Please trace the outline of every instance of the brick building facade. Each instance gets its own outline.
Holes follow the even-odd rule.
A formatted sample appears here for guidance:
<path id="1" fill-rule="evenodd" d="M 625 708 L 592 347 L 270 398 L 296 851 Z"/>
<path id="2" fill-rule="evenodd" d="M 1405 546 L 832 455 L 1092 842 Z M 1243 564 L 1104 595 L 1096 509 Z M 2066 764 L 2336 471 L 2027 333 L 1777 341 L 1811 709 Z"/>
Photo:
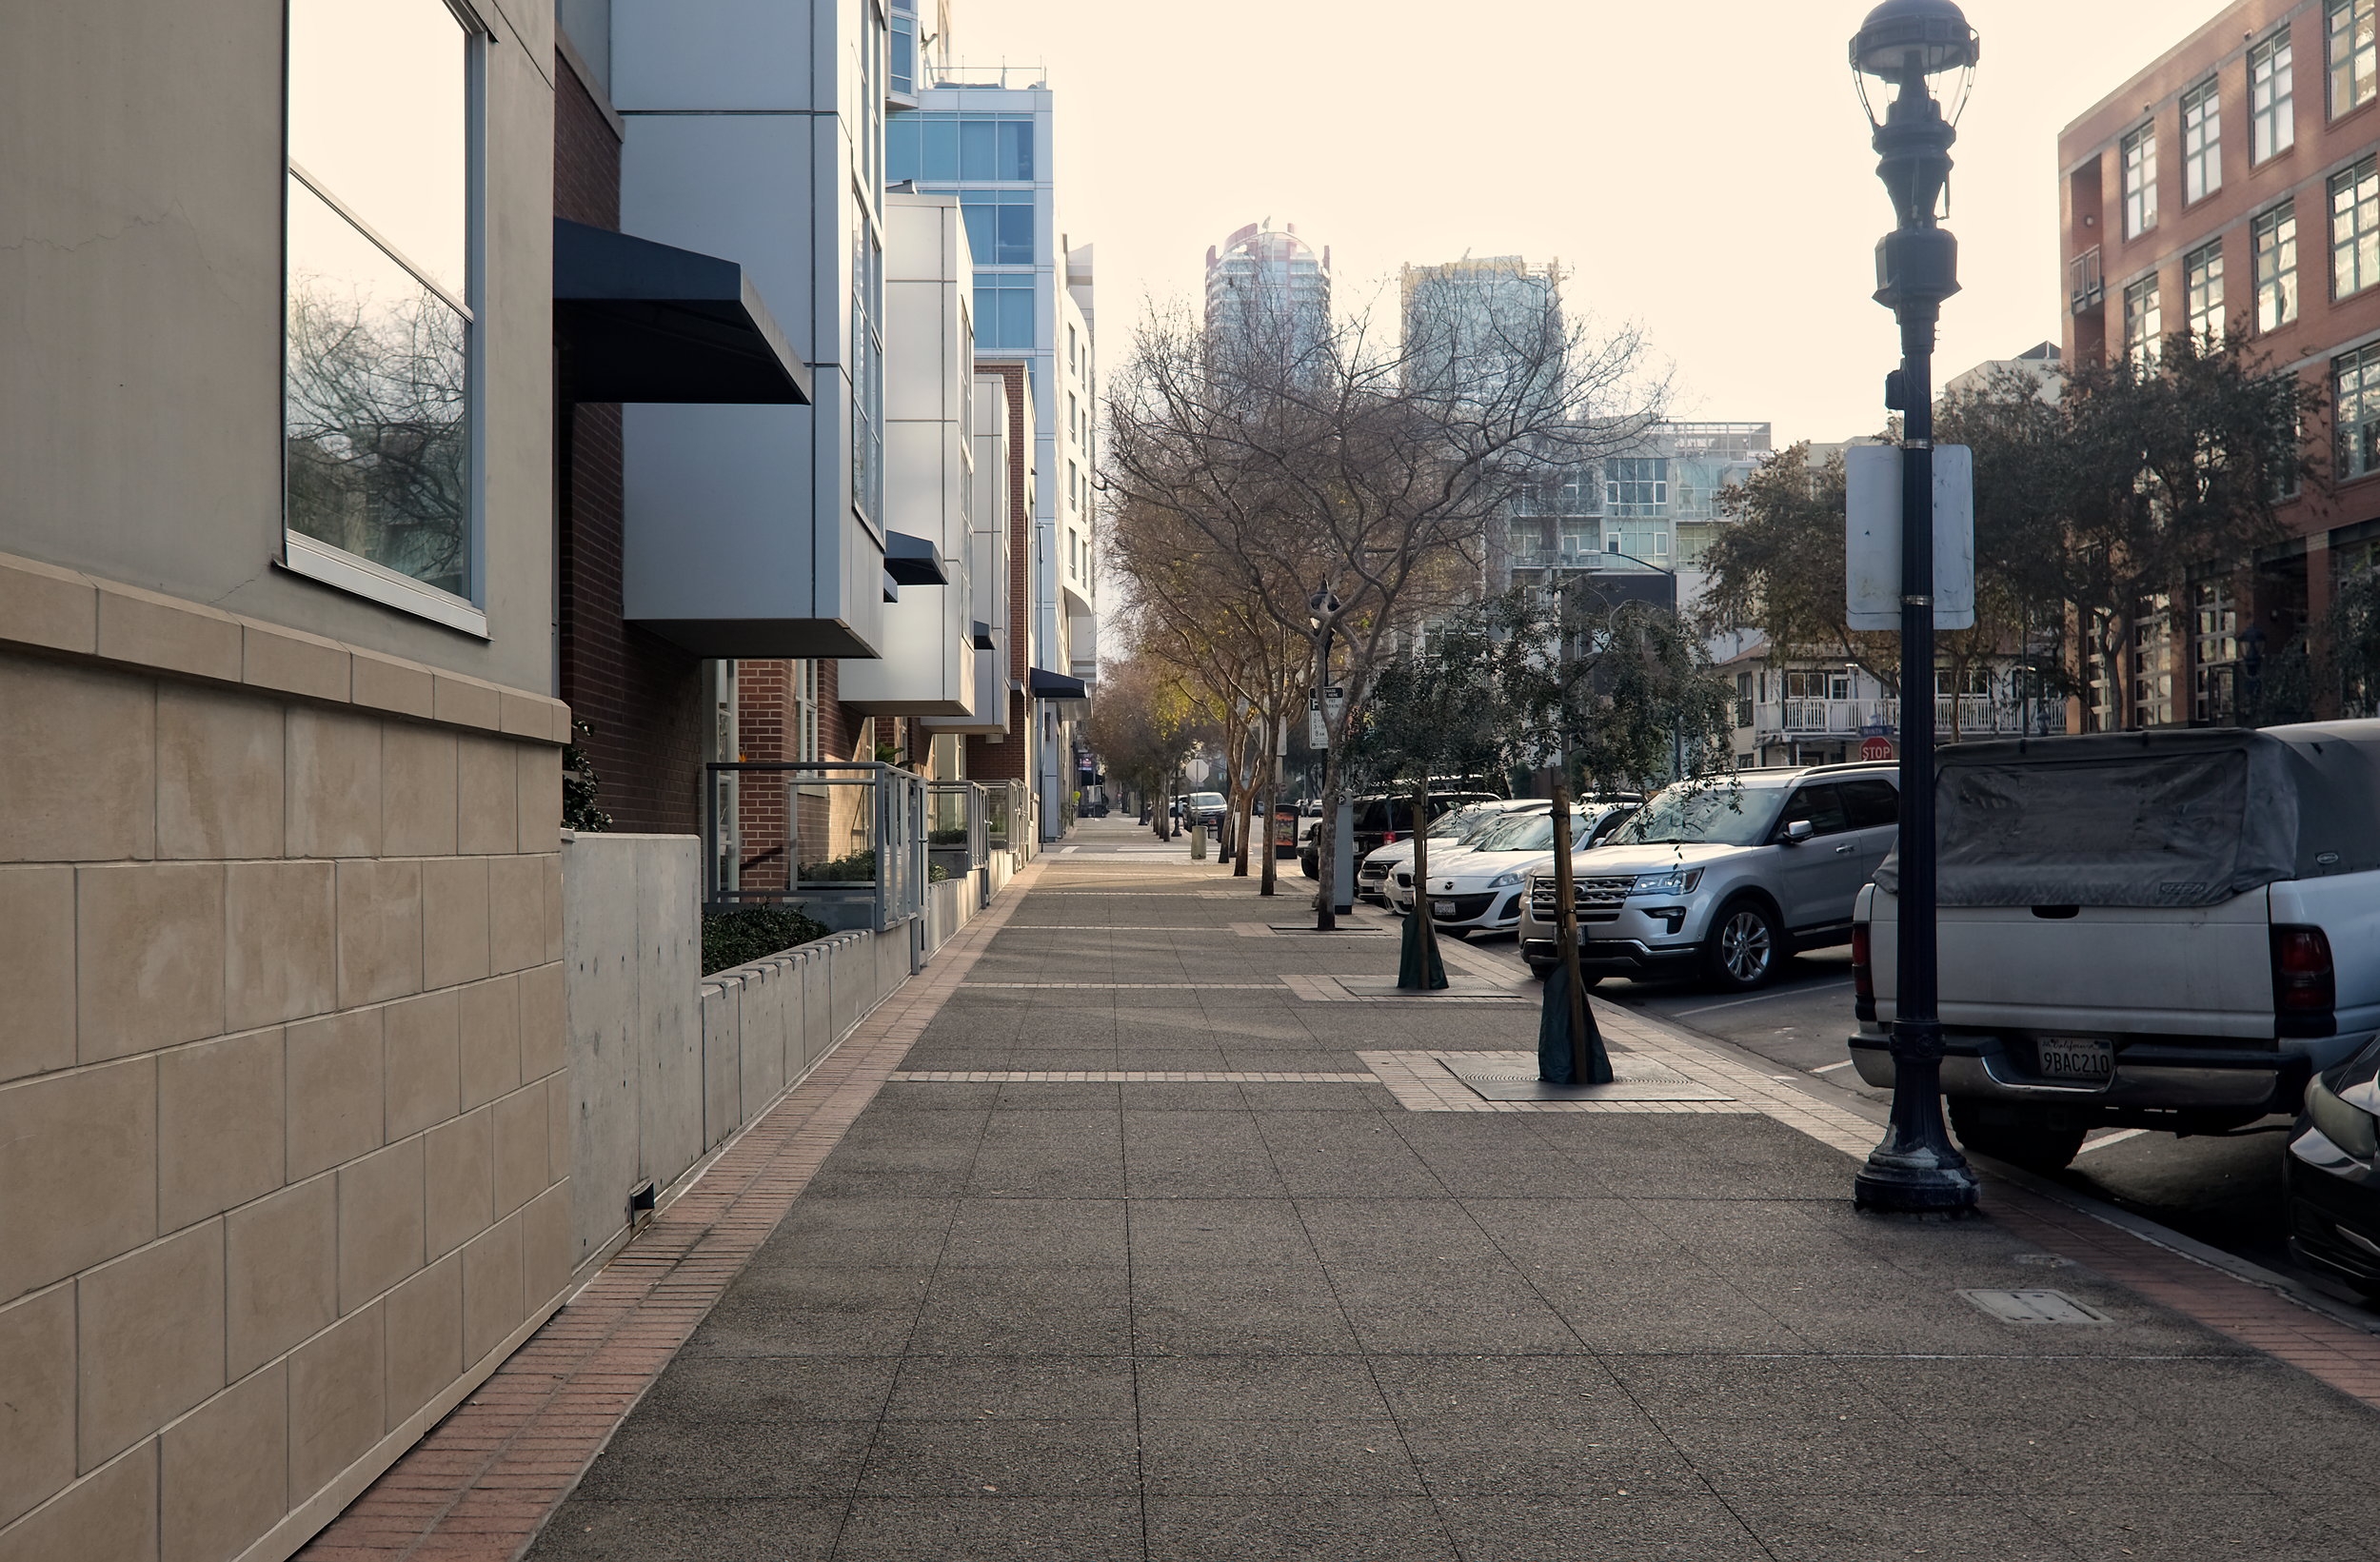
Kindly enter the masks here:
<path id="1" fill-rule="evenodd" d="M 557 398 L 559 625 L 560 693 L 587 730 L 578 737 L 599 783 L 598 805 L 612 816 L 613 829 L 648 833 L 698 833 L 703 757 L 704 681 L 701 660 L 623 619 L 623 412 L 618 404 L 575 404 Z M 555 53 L 554 211 L 560 217 L 605 229 L 619 229 L 622 127 L 566 42 Z"/>
<path id="2" fill-rule="evenodd" d="M 2296 372 L 2321 390 L 2326 409 L 2305 432 L 2323 473 L 2282 509 L 2287 540 L 2193 583 L 2187 598 L 2146 619 L 2123 668 L 2103 674 L 2081 713 L 2084 727 L 2110 723 L 2121 700 L 2133 725 L 2230 722 L 2259 666 L 2325 615 L 2341 570 L 2367 568 L 2380 529 L 2380 45 L 2371 0 L 2238 0 L 2067 127 L 2060 136 L 2062 253 L 2070 308 L 2064 346 L 2071 361 L 2148 350 L 2165 333 L 2238 330 L 2276 367 Z"/>

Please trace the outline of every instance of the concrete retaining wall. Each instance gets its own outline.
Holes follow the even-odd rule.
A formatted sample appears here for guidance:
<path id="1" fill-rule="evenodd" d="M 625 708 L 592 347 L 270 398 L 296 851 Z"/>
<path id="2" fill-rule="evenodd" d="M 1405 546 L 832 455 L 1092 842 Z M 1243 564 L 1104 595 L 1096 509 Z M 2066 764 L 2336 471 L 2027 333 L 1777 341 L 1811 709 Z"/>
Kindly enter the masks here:
<path id="1" fill-rule="evenodd" d="M 978 913 L 987 895 L 1004 886 L 1020 866 L 1015 853 L 993 853 L 990 868 L 928 885 L 922 919 L 884 932 L 847 931 L 707 977 L 700 976 L 700 841 L 694 837 L 583 834 L 564 839 L 563 881 L 572 1122 L 574 1265 L 582 1271 L 608 1255 L 630 1228 L 630 1193 L 646 1183 L 664 1191 L 773 1103 Z"/>

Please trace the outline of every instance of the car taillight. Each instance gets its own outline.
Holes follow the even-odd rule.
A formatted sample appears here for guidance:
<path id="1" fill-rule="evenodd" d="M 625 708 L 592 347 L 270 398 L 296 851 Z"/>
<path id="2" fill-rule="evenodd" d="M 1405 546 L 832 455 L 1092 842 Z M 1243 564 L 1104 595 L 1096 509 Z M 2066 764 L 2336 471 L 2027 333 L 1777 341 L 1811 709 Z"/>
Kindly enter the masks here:
<path id="1" fill-rule="evenodd" d="M 2319 928 L 2278 926 L 2271 928 L 2271 952 L 2275 1007 L 2283 1014 L 2328 1013 L 2335 1008 L 2335 979 L 2331 951 L 2325 932 Z"/>
<path id="2" fill-rule="evenodd" d="M 1852 945 L 1852 959 L 1856 999 L 1872 1004 L 1875 996 L 1871 957 L 1871 930 L 1869 924 L 1857 923 L 1853 927 Z"/>
<path id="3" fill-rule="evenodd" d="M 1395 844 L 1399 839 L 1398 834 L 1393 828 L 1384 832 L 1382 844 Z"/>

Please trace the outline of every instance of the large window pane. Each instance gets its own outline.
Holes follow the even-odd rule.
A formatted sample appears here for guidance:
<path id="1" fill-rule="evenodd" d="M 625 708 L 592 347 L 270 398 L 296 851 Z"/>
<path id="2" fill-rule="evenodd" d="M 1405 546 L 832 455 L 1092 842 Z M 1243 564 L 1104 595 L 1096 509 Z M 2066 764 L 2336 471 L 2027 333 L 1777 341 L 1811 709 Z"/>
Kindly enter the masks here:
<path id="1" fill-rule="evenodd" d="M 293 178 L 290 182 L 285 416 L 288 525 L 290 530 L 458 596 L 470 595 L 467 325 L 457 311 Z"/>
<path id="2" fill-rule="evenodd" d="M 403 258 L 457 299 L 465 294 L 467 227 L 467 36 L 443 0 L 289 0 L 288 157 L 295 166 L 386 239 Z"/>
<path id="3" fill-rule="evenodd" d="M 922 178 L 922 123 L 920 115 L 913 112 L 887 115 L 885 129 L 886 163 L 886 179 L 888 186 Z"/>
<path id="4" fill-rule="evenodd" d="M 2220 148 L 2221 135 L 2219 78 L 2211 76 L 2183 94 L 2181 107 L 2186 203 L 2197 201 L 2220 188 L 2222 180 Z"/>
<path id="5" fill-rule="evenodd" d="M 2380 158 L 2368 158 L 2332 177 L 2330 185 L 2332 211 L 2333 297 L 2344 298 L 2380 282 Z"/>
<path id="6" fill-rule="evenodd" d="M 2329 0 L 2330 111 L 2334 117 L 2371 100 L 2380 90 L 2380 38 L 2375 35 L 2376 12 L 2380 12 L 2380 0 Z"/>
<path id="7" fill-rule="evenodd" d="M 2292 201 L 2257 217 L 2252 224 L 2259 331 L 2271 331 L 2297 318 L 2297 230 Z"/>
<path id="8" fill-rule="evenodd" d="M 2292 48 L 2287 26 L 2256 44 L 2250 53 L 2249 66 L 2251 139 L 2251 162 L 2260 163 L 2293 146 L 2294 130 Z"/>
<path id="9" fill-rule="evenodd" d="M 1016 180 L 1031 180 L 1036 177 L 1034 168 L 1033 123 L 1029 120 L 1003 121 L 1000 129 L 1000 177 Z"/>
<path id="10" fill-rule="evenodd" d="M 1030 204 L 1003 203 L 999 207 L 999 264 L 1031 264 L 1034 260 L 1034 208 Z"/>
<path id="11" fill-rule="evenodd" d="M 998 179 L 996 147 L 996 124 L 986 119 L 968 118 L 960 123 L 961 150 L 959 178 L 971 181 Z"/>
<path id="12" fill-rule="evenodd" d="M 922 129 L 923 150 L 923 177 L 929 181 L 950 181 L 960 178 L 959 123 L 955 120 L 939 116 L 926 116 Z"/>
<path id="13" fill-rule="evenodd" d="M 2124 235 L 2128 239 L 2139 236 L 2157 223 L 2157 152 L 2154 126 L 2145 126 L 2124 137 L 2120 145 Z"/>

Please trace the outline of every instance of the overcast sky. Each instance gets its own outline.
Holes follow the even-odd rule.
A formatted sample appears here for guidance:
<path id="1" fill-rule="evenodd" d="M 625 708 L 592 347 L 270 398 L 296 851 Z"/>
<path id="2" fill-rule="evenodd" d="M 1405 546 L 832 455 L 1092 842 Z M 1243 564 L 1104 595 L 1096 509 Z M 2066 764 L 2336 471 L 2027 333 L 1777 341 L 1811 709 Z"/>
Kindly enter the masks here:
<path id="1" fill-rule="evenodd" d="M 1890 314 L 1873 303 L 1873 245 L 1892 221 L 1846 63 L 1846 45 L 1872 0 L 1508 0 L 1495 7 L 1408 0 L 953 0 L 956 55 L 965 63 L 1044 63 L 1058 95 L 1060 217 L 1077 244 L 1094 241 L 1102 357 L 1114 364 L 1146 301 L 1197 297 L 1205 249 L 1243 224 L 1270 217 L 1331 250 L 1340 298 L 1375 296 L 1401 264 L 1511 252 L 1571 268 L 1566 300 L 1605 322 L 1637 322 L 1675 369 L 1676 416 L 1773 422 L 1778 441 L 1846 438 L 1882 425 L 1882 379 L 1897 354 Z M 2218 0 L 1966 0 L 1984 45 L 1973 98 L 1961 123 L 1950 225 L 1961 240 L 1963 293 L 1946 305 L 1939 376 L 2061 336 L 2055 136 L 2062 127 L 2223 7 Z"/>

